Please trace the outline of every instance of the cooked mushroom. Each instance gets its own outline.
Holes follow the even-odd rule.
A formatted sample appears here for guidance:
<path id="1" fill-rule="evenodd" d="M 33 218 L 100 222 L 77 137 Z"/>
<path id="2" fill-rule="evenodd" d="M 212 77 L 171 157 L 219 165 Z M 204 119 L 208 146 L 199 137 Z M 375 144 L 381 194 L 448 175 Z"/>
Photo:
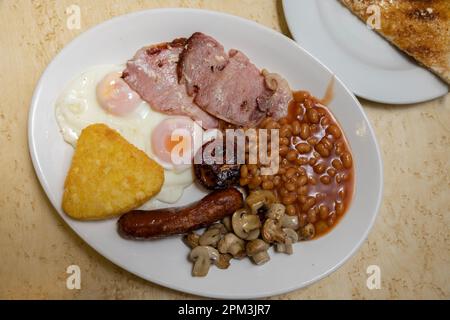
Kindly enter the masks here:
<path id="1" fill-rule="evenodd" d="M 298 216 L 291 216 L 284 214 L 280 219 L 280 220 L 282 227 L 291 229 L 296 230 L 299 228 L 299 223 Z"/>
<path id="2" fill-rule="evenodd" d="M 247 243 L 246 247 L 246 251 L 248 256 L 251 257 L 255 264 L 260 265 L 264 264 L 265 263 L 270 260 L 270 257 L 267 251 L 269 247 L 269 244 L 268 244 L 264 241 L 260 239 L 256 239 Z"/>
<path id="3" fill-rule="evenodd" d="M 313 224 L 312 223 L 308 223 L 308 224 L 298 230 L 298 235 L 300 240 L 309 240 L 315 237 L 315 228 Z"/>
<path id="4" fill-rule="evenodd" d="M 187 245 L 192 249 L 198 246 L 199 245 L 199 241 L 200 235 L 194 232 L 190 232 L 183 237 L 183 239 L 186 245 Z"/>
<path id="5" fill-rule="evenodd" d="M 255 214 L 259 214 L 261 209 L 265 209 L 267 210 L 268 205 L 269 205 L 275 201 L 275 196 L 272 191 L 266 190 L 254 190 L 256 191 L 252 191 L 246 199 L 246 203 L 250 208 L 252 213 Z"/>
<path id="6" fill-rule="evenodd" d="M 220 253 L 224 254 L 228 253 L 230 254 L 235 258 L 241 258 L 245 256 L 245 242 L 234 234 L 232 233 L 228 233 L 219 241 L 218 245 L 218 249 Z"/>
<path id="7" fill-rule="evenodd" d="M 282 229 L 286 236 L 285 239 L 286 240 L 282 243 L 277 243 L 276 246 L 276 251 L 284 253 L 291 254 L 293 253 L 293 248 L 292 244 L 298 241 L 298 235 L 293 229 L 289 228 L 284 228 Z"/>
<path id="8" fill-rule="evenodd" d="M 250 206 L 251 212 L 251 213 L 255 215 L 258 214 L 259 210 L 265 206 L 265 205 L 264 201 L 260 201 L 255 203 Z"/>
<path id="9" fill-rule="evenodd" d="M 279 203 L 274 203 L 270 205 L 268 209 L 267 216 L 268 218 L 276 220 L 280 220 L 285 214 L 285 207 L 283 204 Z"/>
<path id="10" fill-rule="evenodd" d="M 189 256 L 190 260 L 194 262 L 192 271 L 192 275 L 200 277 L 206 276 L 209 270 L 211 264 L 211 260 L 216 262 L 219 257 L 219 252 L 212 247 L 208 246 L 196 246 L 191 252 Z"/>
<path id="11" fill-rule="evenodd" d="M 276 91 L 278 87 L 278 81 L 279 75 L 272 73 L 265 69 L 264 68 L 261 72 L 264 77 L 266 86 L 271 90 L 274 91 Z"/>
<path id="12" fill-rule="evenodd" d="M 246 209 L 239 209 L 233 214 L 232 219 L 232 227 L 235 234 L 242 239 L 247 240 L 253 240 L 259 237 L 260 232 L 261 222 L 258 215 L 248 213 Z"/>
<path id="13" fill-rule="evenodd" d="M 268 243 L 284 243 L 286 235 L 285 234 L 282 229 L 280 222 L 277 220 L 271 219 L 267 219 L 264 224 L 262 230 L 262 238 Z"/>
<path id="14" fill-rule="evenodd" d="M 228 232 L 232 232 L 231 218 L 228 216 L 222 219 L 222 224 L 224 225 Z"/>
<path id="15" fill-rule="evenodd" d="M 233 257 L 229 254 L 220 254 L 219 257 L 215 263 L 218 268 L 223 269 L 227 269 L 230 265 L 230 261 L 232 258 Z"/>
<path id="16" fill-rule="evenodd" d="M 202 246 L 209 246 L 216 247 L 218 243 L 222 236 L 221 232 L 219 228 L 209 228 L 200 236 L 199 241 L 199 245 Z"/>
<path id="17" fill-rule="evenodd" d="M 209 227 L 207 228 L 210 229 L 218 229 L 221 234 L 224 235 L 228 232 L 228 230 L 226 226 L 222 223 L 218 222 L 213 224 Z"/>
<path id="18" fill-rule="evenodd" d="M 246 199 L 246 201 L 247 205 L 251 208 L 258 205 L 262 202 L 264 204 L 268 205 L 273 203 L 277 200 L 273 192 L 268 190 L 255 190 L 250 193 Z"/>

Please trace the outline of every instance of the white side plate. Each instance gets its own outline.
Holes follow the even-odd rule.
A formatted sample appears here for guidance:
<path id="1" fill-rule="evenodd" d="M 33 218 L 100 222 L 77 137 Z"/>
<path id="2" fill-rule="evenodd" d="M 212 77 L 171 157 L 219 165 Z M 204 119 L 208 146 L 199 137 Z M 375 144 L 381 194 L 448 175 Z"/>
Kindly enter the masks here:
<path id="1" fill-rule="evenodd" d="M 301 0 L 283 0 L 284 13 L 290 30 L 296 41 L 303 47 L 333 70 L 355 94 L 363 98 L 381 103 L 398 104 L 418 103 L 439 97 L 448 93 L 448 86 L 436 76 L 426 69 L 421 67 L 373 31 L 336 0 Z"/>

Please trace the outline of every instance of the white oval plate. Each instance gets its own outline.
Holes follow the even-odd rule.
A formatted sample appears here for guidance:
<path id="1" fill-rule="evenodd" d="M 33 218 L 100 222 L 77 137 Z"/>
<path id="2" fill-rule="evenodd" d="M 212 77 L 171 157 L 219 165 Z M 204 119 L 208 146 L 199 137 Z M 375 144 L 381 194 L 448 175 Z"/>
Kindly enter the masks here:
<path id="1" fill-rule="evenodd" d="M 448 91 L 448 86 L 431 72 L 415 63 L 375 32 L 370 29 L 347 9 L 336 0 L 319 1 L 313 0 L 283 0 L 283 8 L 290 31 L 297 42 L 304 48 L 332 69 L 356 95 L 366 99 L 382 103 L 397 104 L 417 103 L 433 99 L 445 95 Z"/>
<path id="2" fill-rule="evenodd" d="M 335 96 L 329 107 L 342 125 L 353 151 L 356 168 L 355 196 L 350 208 L 343 219 L 332 232 L 318 240 L 295 245 L 295 253 L 291 256 L 272 253 L 272 260 L 263 266 L 253 266 L 249 260 L 233 261 L 229 270 L 220 270 L 213 267 L 206 278 L 192 278 L 191 273 L 191 263 L 187 261 L 188 248 L 176 237 L 154 241 L 135 241 L 122 239 L 116 232 L 116 219 L 94 222 L 84 222 L 72 220 L 62 212 L 61 203 L 64 181 L 73 153 L 72 147 L 65 143 L 59 131 L 54 112 L 55 99 L 71 79 L 93 65 L 122 63 L 131 57 L 142 46 L 169 40 L 201 31 L 213 36 L 227 48 L 237 48 L 245 52 L 256 65 L 280 73 L 288 80 L 292 87 L 307 90 L 318 96 L 322 96 L 332 75 L 328 69 L 294 42 L 281 34 L 253 22 L 229 15 L 200 10 L 178 9 L 161 9 L 140 12 L 118 17 L 103 23 L 82 34 L 63 49 L 48 66 L 36 87 L 29 115 L 29 147 L 36 173 L 48 197 L 60 215 L 77 234 L 102 255 L 123 268 L 149 281 L 181 291 L 204 296 L 223 298 L 251 298 L 275 295 L 306 286 L 334 271 L 352 255 L 365 239 L 373 223 L 380 204 L 382 189 L 382 164 L 376 140 L 367 118 L 357 100 L 338 78 L 335 82 Z M 179 204 L 189 203 L 202 197 L 203 193 L 192 186 L 184 195 Z"/>

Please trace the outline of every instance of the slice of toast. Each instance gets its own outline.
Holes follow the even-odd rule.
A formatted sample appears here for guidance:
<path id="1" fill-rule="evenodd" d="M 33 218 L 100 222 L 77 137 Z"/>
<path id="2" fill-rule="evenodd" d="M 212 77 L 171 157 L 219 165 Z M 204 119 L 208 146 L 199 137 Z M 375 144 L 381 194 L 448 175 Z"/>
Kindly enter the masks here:
<path id="1" fill-rule="evenodd" d="M 351 12 L 365 22 L 372 16 L 373 17 L 375 11 L 373 6 L 377 6 L 380 10 L 380 28 L 375 30 L 386 39 L 420 63 L 436 74 L 450 85 L 450 0 L 429 0 L 425 1 L 411 0 L 340 0 Z"/>
<path id="2" fill-rule="evenodd" d="M 160 191 L 164 180 L 164 172 L 162 167 L 150 158 L 142 151 L 138 149 L 123 138 L 119 133 L 103 124 L 94 124 L 85 128 L 79 137 L 71 165 L 65 181 L 62 208 L 72 218 L 84 220 L 90 220 L 107 218 L 130 211 L 130 210 L 140 206 Z"/>

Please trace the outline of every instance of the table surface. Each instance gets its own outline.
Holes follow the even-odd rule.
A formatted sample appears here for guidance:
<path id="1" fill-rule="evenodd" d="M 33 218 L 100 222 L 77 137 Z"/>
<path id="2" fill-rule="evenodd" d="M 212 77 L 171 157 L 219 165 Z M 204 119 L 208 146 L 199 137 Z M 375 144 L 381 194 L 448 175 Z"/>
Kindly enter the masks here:
<path id="1" fill-rule="evenodd" d="M 193 296 L 171 290 L 145 281 L 112 264 L 84 243 L 61 219 L 48 200 L 35 175 L 28 151 L 27 136 L 27 116 L 33 90 L 42 72 L 51 60 L 66 44 L 80 33 L 95 25 L 112 17 L 138 10 L 159 7 L 183 7 L 206 8 L 242 16 L 289 35 L 280 2 L 275 0 L 217 1 L 144 1 L 76 0 L 81 10 L 81 30 L 69 30 L 66 26 L 66 9 L 74 0 L 50 1 L 5 0 L 0 2 L 0 176 L 4 186 L 0 188 L 0 298 L 45 299 L 63 298 L 90 299 L 158 299 L 193 298 Z M 357 253 L 337 271 L 324 279 L 306 288 L 275 297 L 281 299 L 335 298 L 340 299 L 450 299 L 450 203 L 449 199 L 450 181 L 449 169 L 450 149 L 450 94 L 446 96 L 426 103 L 401 106 L 384 105 L 360 100 L 375 130 L 382 152 L 385 182 L 383 203 L 374 227 L 368 238 Z M 66 285 L 66 268 L 73 264 L 79 265 L 82 272 L 81 290 L 67 290 Z M 366 283 L 368 277 L 367 268 L 371 265 L 379 266 L 381 273 L 381 289 L 369 290 Z"/>

